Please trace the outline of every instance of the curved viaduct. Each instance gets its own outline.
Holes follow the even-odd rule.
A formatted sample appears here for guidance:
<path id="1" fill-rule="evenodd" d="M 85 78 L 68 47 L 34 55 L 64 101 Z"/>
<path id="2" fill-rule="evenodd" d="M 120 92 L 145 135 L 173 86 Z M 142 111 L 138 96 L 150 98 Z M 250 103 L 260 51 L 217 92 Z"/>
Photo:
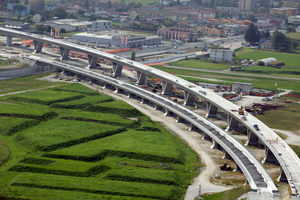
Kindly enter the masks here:
<path id="1" fill-rule="evenodd" d="M 46 37 L 4 28 L 0 28 L 0 33 L 7 35 L 7 44 L 8 46 L 12 44 L 12 36 L 31 39 L 34 41 L 35 53 L 41 52 L 44 43 L 58 46 L 60 47 L 61 55 L 60 60 L 67 59 L 70 51 L 77 51 L 85 53 L 88 55 L 88 68 L 96 67 L 98 58 L 102 58 L 113 62 L 113 74 L 117 76 L 121 75 L 123 65 L 135 69 L 137 72 L 137 84 L 144 84 L 146 80 L 146 76 L 149 75 L 162 79 L 162 94 L 167 95 L 171 94 L 173 86 L 180 88 L 184 90 L 184 95 L 185 105 L 193 105 L 195 97 L 205 100 L 207 103 L 207 117 L 217 117 L 217 110 L 222 110 L 228 115 L 228 129 L 232 130 L 237 129 L 239 124 L 243 124 L 247 129 L 248 140 L 247 145 L 258 145 L 259 140 L 265 144 L 265 157 L 263 162 L 278 164 L 281 166 L 279 180 L 288 182 L 293 197 L 299 197 L 300 185 L 300 160 L 293 150 L 273 131 L 263 123 L 253 116 L 245 111 L 245 116 L 241 117 L 237 111 L 239 107 L 212 92 L 178 77 L 174 76 L 170 74 L 134 61 L 86 47 Z M 258 124 L 259 130 L 256 130 L 253 126 L 254 124 Z M 222 143 L 215 140 L 215 143 Z"/>

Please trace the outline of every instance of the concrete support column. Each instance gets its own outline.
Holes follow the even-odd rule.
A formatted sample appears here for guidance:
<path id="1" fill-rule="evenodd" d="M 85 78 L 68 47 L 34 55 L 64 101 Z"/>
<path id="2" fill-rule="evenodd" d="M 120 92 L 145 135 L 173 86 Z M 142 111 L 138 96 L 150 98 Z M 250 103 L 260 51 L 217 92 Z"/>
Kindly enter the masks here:
<path id="1" fill-rule="evenodd" d="M 215 106 L 209 102 L 206 102 L 207 108 L 208 114 L 207 112 L 206 118 L 215 118 L 217 117 L 217 113 L 218 107 Z"/>
<path id="2" fill-rule="evenodd" d="M 117 87 L 115 87 L 115 89 L 114 93 L 119 93 L 120 91 L 121 90 Z"/>
<path id="3" fill-rule="evenodd" d="M 131 93 L 129 92 L 127 92 L 127 98 L 130 98 L 131 97 Z"/>
<path id="4" fill-rule="evenodd" d="M 212 140 L 211 139 L 208 134 L 207 135 L 204 131 L 203 134 L 202 140 L 206 140 L 204 139 L 208 140 Z"/>
<path id="5" fill-rule="evenodd" d="M 107 85 L 108 84 L 104 83 L 103 89 L 106 89 Z"/>
<path id="6" fill-rule="evenodd" d="M 32 52 L 35 53 L 40 53 L 42 50 L 44 44 L 45 43 L 41 42 L 35 40 L 33 41 L 34 45 L 34 49 L 36 49 Z"/>
<path id="7" fill-rule="evenodd" d="M 143 98 L 142 99 L 140 103 L 143 104 L 144 104 L 146 100 Z"/>
<path id="8" fill-rule="evenodd" d="M 165 111 L 164 116 L 169 116 L 170 115 L 170 111 L 165 108 Z"/>
<path id="9" fill-rule="evenodd" d="M 172 93 L 173 85 L 163 80 L 162 81 L 162 94 L 165 95 L 171 95 Z"/>
<path id="10" fill-rule="evenodd" d="M 236 172 L 234 171 L 242 172 L 240 167 L 239 166 L 236 162 L 234 162 L 235 166 L 235 169 L 232 171 Z"/>
<path id="11" fill-rule="evenodd" d="M 66 72 L 63 68 L 61 74 L 65 74 Z"/>
<path id="12" fill-rule="evenodd" d="M 182 121 L 182 118 L 177 115 L 176 116 L 176 123 L 180 123 L 178 122 Z"/>
<path id="13" fill-rule="evenodd" d="M 288 182 L 288 180 L 285 173 L 282 168 L 281 166 L 280 169 L 280 175 L 277 180 L 283 182 Z"/>
<path id="14" fill-rule="evenodd" d="M 87 69 L 91 69 L 96 68 L 97 63 L 98 59 L 98 57 L 93 57 L 95 56 L 88 55 L 88 63 L 89 63 L 87 67 Z"/>
<path id="15" fill-rule="evenodd" d="M 154 110 L 158 110 L 162 108 L 162 107 L 157 104 L 155 104 L 154 109 Z"/>
<path id="16" fill-rule="evenodd" d="M 6 46 L 12 46 L 12 36 L 11 35 L 7 35 L 7 41 Z"/>
<path id="17" fill-rule="evenodd" d="M 137 81 L 138 85 L 141 85 L 145 84 L 146 80 L 146 76 L 145 73 L 140 72 L 142 71 L 137 71 Z"/>
<path id="18" fill-rule="evenodd" d="M 223 149 L 222 152 L 223 150 L 224 156 L 223 155 L 222 159 L 226 159 L 233 160 L 232 158 L 227 151 Z"/>
<path id="19" fill-rule="evenodd" d="M 213 138 L 212 143 L 213 143 L 211 147 L 209 148 L 214 149 L 220 149 L 221 147 Z"/>
<path id="20" fill-rule="evenodd" d="M 66 49 L 62 47 L 60 47 L 60 52 L 61 56 L 60 59 L 61 61 L 65 60 L 69 58 L 69 55 L 70 49 Z"/>
<path id="21" fill-rule="evenodd" d="M 192 123 L 188 123 L 189 125 L 189 129 L 187 130 L 191 131 L 195 128 L 193 124 Z"/>
<path id="22" fill-rule="evenodd" d="M 236 119 L 229 115 L 227 115 L 228 117 L 228 128 L 227 126 L 226 131 L 238 130 L 238 127 L 239 123 Z"/>
<path id="23" fill-rule="evenodd" d="M 190 93 L 186 91 L 184 91 L 184 105 L 194 106 L 195 95 Z"/>
<path id="24" fill-rule="evenodd" d="M 272 152 L 271 152 L 267 146 L 265 146 L 265 157 L 262 162 L 263 164 L 265 163 L 276 164 L 277 166 L 278 162 L 276 158 Z"/>
<path id="25" fill-rule="evenodd" d="M 113 73 L 113 75 L 116 76 L 121 76 L 122 68 L 123 70 L 123 65 L 120 65 L 116 63 L 113 63 L 113 69 L 112 67 Z"/>
<path id="26" fill-rule="evenodd" d="M 254 146 L 258 147 L 260 146 L 258 142 L 259 140 L 259 139 L 255 133 L 251 132 L 251 130 L 247 129 L 247 132 L 248 140 L 245 145 L 246 146 Z"/>

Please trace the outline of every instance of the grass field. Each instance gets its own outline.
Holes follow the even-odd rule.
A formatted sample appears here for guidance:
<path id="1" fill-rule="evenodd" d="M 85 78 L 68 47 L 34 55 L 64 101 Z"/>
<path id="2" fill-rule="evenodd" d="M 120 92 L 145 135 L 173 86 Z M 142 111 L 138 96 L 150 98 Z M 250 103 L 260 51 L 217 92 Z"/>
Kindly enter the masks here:
<path id="1" fill-rule="evenodd" d="M 97 112 L 84 111 L 79 107 L 71 109 L 67 109 L 45 104 L 41 105 L 33 101 L 16 102 L 9 96 L 1 97 L 0 101 L 6 101 L 0 104 L 0 162 L 7 161 L 0 166 L 0 199 L 10 198 L 15 199 L 107 199 L 126 200 L 182 199 L 192 178 L 200 173 L 198 169 L 201 165 L 198 156 L 184 143 L 159 125 L 159 123 L 155 123 L 131 106 L 122 101 L 118 101 L 77 84 L 69 84 L 65 86 L 18 94 L 18 96 L 24 98 L 50 102 L 61 100 L 66 100 L 56 104 L 63 105 L 81 105 L 89 102 L 89 108 L 93 107 L 98 108 Z M 81 95 L 82 99 L 72 100 L 73 96 Z M 103 100 L 112 100 L 112 102 L 103 102 Z M 122 112 L 115 112 L 116 108 Z M 20 90 L 16 86 L 14 90 Z"/>
<path id="2" fill-rule="evenodd" d="M 231 65 L 225 64 L 217 64 L 213 63 L 205 62 L 194 60 L 183 60 L 179 61 L 171 63 L 171 65 L 175 66 L 179 66 L 193 68 L 205 69 L 218 70 L 230 69 Z"/>
<path id="3" fill-rule="evenodd" d="M 203 200 L 229 200 L 236 199 L 242 195 L 250 191 L 251 191 L 251 189 L 249 185 L 244 185 L 246 186 L 241 186 L 230 190 L 218 193 L 212 194 L 203 194 L 202 197 Z"/>
<path id="4" fill-rule="evenodd" d="M 300 40 L 300 32 L 295 32 L 293 33 L 289 33 L 285 34 L 286 36 L 292 39 Z"/>
<path id="5" fill-rule="evenodd" d="M 293 145 L 289 145 L 297 155 L 300 159 L 300 146 Z"/>
<path id="6" fill-rule="evenodd" d="M 250 59 L 257 60 L 271 57 L 276 59 L 279 61 L 284 61 L 286 66 L 295 66 L 300 67 L 299 56 L 300 55 L 294 54 L 283 53 L 275 52 L 264 51 L 256 50 L 250 50 L 246 49 L 239 52 L 238 52 L 239 54 L 233 58 L 238 60 L 245 59 Z"/>

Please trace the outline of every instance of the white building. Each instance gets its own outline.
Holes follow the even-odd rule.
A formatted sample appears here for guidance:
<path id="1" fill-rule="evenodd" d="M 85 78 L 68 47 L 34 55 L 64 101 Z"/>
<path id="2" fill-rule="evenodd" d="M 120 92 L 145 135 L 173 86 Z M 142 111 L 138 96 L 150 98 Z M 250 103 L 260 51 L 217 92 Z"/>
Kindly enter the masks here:
<path id="1" fill-rule="evenodd" d="M 53 28 L 57 28 L 59 29 L 63 28 L 67 30 L 74 31 L 86 31 L 88 27 L 91 23 L 92 22 L 85 23 L 87 22 L 80 22 L 75 19 L 59 19 L 61 20 L 56 20 L 48 21 L 44 24 Z"/>
<path id="2" fill-rule="evenodd" d="M 103 20 L 99 21 L 93 21 L 92 24 L 92 32 L 110 31 L 112 27 L 112 22 L 107 20 Z"/>
<path id="3" fill-rule="evenodd" d="M 174 0 L 160 0 L 160 3 L 167 6 L 168 4 L 169 6 L 169 4 L 174 2 Z"/>
<path id="4" fill-rule="evenodd" d="M 217 10 L 221 10 L 226 11 L 226 12 L 231 14 L 238 13 L 239 12 L 239 8 L 237 7 L 229 7 L 217 6 Z"/>
<path id="5" fill-rule="evenodd" d="M 233 51 L 228 48 L 212 48 L 214 49 L 210 49 L 210 59 L 217 60 L 223 60 L 232 61 L 233 57 Z"/>
<path id="6" fill-rule="evenodd" d="M 242 30 L 240 25 L 235 25 L 223 24 L 218 26 L 220 27 L 218 28 L 223 28 L 225 31 L 225 35 L 229 37 L 237 35 L 240 35 L 241 34 L 241 30 Z"/>
<path id="7" fill-rule="evenodd" d="M 300 15 L 296 15 L 298 16 L 289 16 L 288 19 L 288 23 L 295 24 L 296 24 L 300 25 Z"/>

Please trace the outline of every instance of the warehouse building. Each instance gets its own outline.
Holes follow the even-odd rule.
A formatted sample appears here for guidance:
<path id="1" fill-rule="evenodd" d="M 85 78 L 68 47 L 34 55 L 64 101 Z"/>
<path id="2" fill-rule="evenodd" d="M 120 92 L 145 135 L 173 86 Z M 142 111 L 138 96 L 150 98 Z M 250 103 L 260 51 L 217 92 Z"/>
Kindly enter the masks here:
<path id="1" fill-rule="evenodd" d="M 2 27 L 7 28 L 18 30 L 23 31 L 29 31 L 30 27 L 30 24 L 26 23 L 25 24 L 13 22 L 3 22 Z"/>
<path id="2" fill-rule="evenodd" d="M 74 31 L 85 31 L 88 29 L 86 28 L 92 27 L 92 22 L 83 21 L 79 21 L 75 19 L 58 19 L 60 20 L 56 20 L 48 21 L 44 24 L 53 28 L 57 28 L 59 29 L 63 28 L 67 30 Z"/>
<path id="3" fill-rule="evenodd" d="M 251 83 L 235 82 L 233 82 L 232 85 L 232 91 L 236 92 L 240 92 L 244 93 L 245 92 L 246 94 L 250 94 L 250 92 L 253 88 L 253 84 Z"/>
<path id="4" fill-rule="evenodd" d="M 212 48 L 214 49 L 210 49 L 210 59 L 217 60 L 223 60 L 232 61 L 233 57 L 233 51 L 228 48 Z"/>
<path id="5" fill-rule="evenodd" d="M 123 47 L 121 48 L 130 47 L 128 48 L 134 47 L 138 47 L 156 45 L 161 43 L 161 37 L 155 35 L 149 36 L 130 34 L 121 33 L 112 31 L 102 31 L 104 32 L 94 33 L 80 33 L 72 35 L 72 40 L 75 40 L 81 42 L 85 42 L 98 44 L 109 45 L 115 47 Z"/>

